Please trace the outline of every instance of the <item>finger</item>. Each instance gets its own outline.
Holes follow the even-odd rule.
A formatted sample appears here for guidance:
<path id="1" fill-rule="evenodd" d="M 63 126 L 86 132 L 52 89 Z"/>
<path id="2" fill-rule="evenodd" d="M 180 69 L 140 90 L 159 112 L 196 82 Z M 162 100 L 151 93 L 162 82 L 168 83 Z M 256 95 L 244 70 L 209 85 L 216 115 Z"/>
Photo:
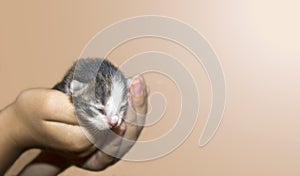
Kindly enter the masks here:
<path id="1" fill-rule="evenodd" d="M 136 113 L 137 114 L 143 117 L 146 113 L 147 109 L 147 93 L 146 86 L 144 80 L 142 76 L 137 76 L 133 78 L 131 86 L 129 89 L 129 106 L 127 111 L 126 122 L 130 122 L 135 123 L 137 119 Z"/>
<path id="2" fill-rule="evenodd" d="M 114 132 L 110 133 L 109 132 L 108 139 L 107 137 L 105 144 L 107 145 L 102 146 L 99 150 L 88 159 L 85 162 L 81 167 L 86 168 L 90 170 L 102 170 L 113 164 L 118 161 L 118 155 L 119 149 L 121 145 L 122 139 L 122 134 L 123 136 L 126 128 L 126 125 L 123 121 L 120 126 L 118 128 L 114 129 Z"/>
<path id="3" fill-rule="evenodd" d="M 41 145 L 46 146 L 53 149 L 65 151 L 69 152 L 73 152 L 79 154 L 88 151 L 93 145 L 88 139 L 82 130 L 81 127 L 74 125 L 70 125 L 62 123 L 50 121 L 45 121 L 42 126 L 44 133 L 39 135 L 38 137 L 41 142 Z"/>
<path id="4" fill-rule="evenodd" d="M 101 171 L 114 164 L 117 160 L 107 155 L 103 152 L 100 150 L 98 150 L 92 155 L 88 158 L 79 162 L 75 163 L 75 165 L 84 169 L 90 170 L 93 171 Z"/>
<path id="5" fill-rule="evenodd" d="M 112 131 L 116 133 L 116 134 L 123 135 L 126 130 L 127 129 L 126 124 L 123 120 L 120 125 L 117 127 L 112 129 Z"/>
<path id="6" fill-rule="evenodd" d="M 71 165 L 71 162 L 70 162 L 66 159 L 60 155 L 54 152 L 48 151 L 43 150 L 34 160 L 27 164 L 27 166 L 23 168 L 23 169 L 19 174 L 19 175 L 26 176 L 40 175 L 41 173 L 45 173 L 45 175 L 57 175 L 61 172 L 67 168 Z"/>
<path id="7" fill-rule="evenodd" d="M 51 121 L 55 121 L 60 122 L 71 124 L 78 124 L 76 117 L 75 119 L 75 114 L 74 107 L 70 100 L 70 97 L 63 93 L 56 90 L 48 89 L 30 89 L 22 92 L 18 97 L 16 102 L 18 106 L 22 106 L 18 109 L 24 110 L 23 114 L 27 114 L 28 116 L 32 116 Z M 30 108 L 26 107 L 30 106 Z"/>
<path id="8" fill-rule="evenodd" d="M 75 110 L 73 105 L 71 102 L 70 97 L 63 93 L 55 90 L 51 90 L 45 95 L 44 100 L 44 105 L 43 107 L 47 114 L 44 119 L 50 121 L 55 121 L 74 125 L 78 125 L 78 121 L 75 114 Z"/>
<path id="9" fill-rule="evenodd" d="M 131 140 L 135 140 L 143 127 L 143 126 L 145 122 L 145 117 L 147 110 L 147 94 L 146 85 L 144 80 L 142 76 L 138 76 L 134 78 L 133 79 L 132 84 L 129 91 L 130 95 L 129 105 L 127 113 L 126 120 L 128 127 L 125 137 Z M 135 131 L 138 130 L 138 132 Z"/>
<path id="10" fill-rule="evenodd" d="M 112 131 L 109 131 L 109 132 L 106 139 L 104 145 L 99 149 L 102 151 L 107 155 L 109 155 L 113 157 L 116 157 L 122 141 L 123 136 L 126 130 L 126 125 L 123 121 L 120 126 Z"/>
<path id="11" fill-rule="evenodd" d="M 143 124 L 138 124 L 137 117 L 137 115 L 131 103 L 130 102 L 127 111 L 126 118 L 125 120 L 127 128 L 125 133 L 124 136 L 126 139 L 131 140 L 136 140 L 138 135 L 138 128 L 143 126 Z"/>
<path id="12" fill-rule="evenodd" d="M 135 111 L 139 114 L 146 114 L 147 110 L 147 103 L 146 98 L 147 100 L 147 94 L 146 85 L 143 77 L 142 76 L 138 76 L 134 78 L 131 85 L 130 90 L 131 103 Z"/>

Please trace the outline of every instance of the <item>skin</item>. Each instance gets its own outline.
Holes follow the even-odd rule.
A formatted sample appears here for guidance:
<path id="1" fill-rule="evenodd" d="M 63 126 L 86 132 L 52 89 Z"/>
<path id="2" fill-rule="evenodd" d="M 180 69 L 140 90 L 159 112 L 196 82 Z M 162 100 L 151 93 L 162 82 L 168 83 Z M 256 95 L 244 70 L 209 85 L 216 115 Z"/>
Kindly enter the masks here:
<path id="1" fill-rule="evenodd" d="M 39 148 L 43 149 L 39 156 L 25 167 L 20 175 L 39 175 L 41 172 L 44 175 L 56 175 L 72 165 L 88 170 L 95 171 L 101 171 L 117 162 L 119 160 L 103 152 L 95 147 L 86 137 L 79 126 L 75 114 L 74 108 L 68 96 L 58 91 L 49 89 L 31 89 L 22 92 L 15 101 L 0 112 L 0 128 L 1 132 L 0 145 L 0 175 L 3 175 L 5 172 L 24 151 L 31 148 Z M 128 143 L 124 143 L 121 138 L 110 136 L 105 140 L 107 149 L 111 155 L 118 154 L 121 156 L 125 155 L 137 139 L 143 127 L 135 124 L 144 122 L 147 109 L 147 95 L 146 86 L 143 77 L 138 76 L 133 79 L 132 85 L 129 90 L 129 106 L 125 120 L 119 127 L 112 129 L 116 134 L 134 142 Z"/>

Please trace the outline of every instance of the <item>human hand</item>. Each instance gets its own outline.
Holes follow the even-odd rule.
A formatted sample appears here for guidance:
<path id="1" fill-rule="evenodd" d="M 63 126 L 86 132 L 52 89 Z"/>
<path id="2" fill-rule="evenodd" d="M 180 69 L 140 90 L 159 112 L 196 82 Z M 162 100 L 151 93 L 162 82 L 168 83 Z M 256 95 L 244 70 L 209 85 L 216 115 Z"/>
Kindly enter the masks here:
<path id="1" fill-rule="evenodd" d="M 92 147 L 92 145 L 85 136 L 80 127 L 76 118 L 74 108 L 70 100 L 70 97 L 58 91 L 45 89 L 30 89 L 22 92 L 13 105 L 14 112 L 16 113 L 15 118 L 16 123 L 19 127 L 19 133 L 15 135 L 17 139 L 16 139 L 23 148 L 38 148 L 54 150 L 65 152 L 78 153 L 85 153 L 87 149 Z"/>
<path id="2" fill-rule="evenodd" d="M 42 168 L 46 171 L 47 175 L 55 175 L 57 174 L 67 167 L 73 164 L 77 165 L 77 166 L 88 170 L 99 171 L 104 169 L 118 161 L 121 157 L 127 153 L 137 139 L 143 127 L 143 124 L 145 120 L 145 115 L 147 111 L 147 95 L 146 86 L 143 77 L 139 76 L 133 79 L 129 92 L 130 97 L 129 102 L 129 106 L 126 114 L 125 121 L 118 127 L 112 130 L 116 133 L 111 133 L 106 138 L 104 147 L 85 157 L 80 157 L 68 154 L 63 155 L 47 151 L 44 150 L 28 167 L 23 170 L 22 175 L 31 175 L 34 173 L 40 173 Z M 42 165 L 44 167 L 39 167 Z"/>
<path id="3" fill-rule="evenodd" d="M 69 153 L 74 153 L 78 155 L 85 156 L 94 151 L 93 145 L 89 142 L 79 126 L 75 117 L 73 106 L 68 96 L 58 91 L 47 89 L 31 89 L 22 92 L 15 101 L 0 112 L 0 128 L 2 136 L 0 140 L 0 175 L 2 175 L 5 171 L 24 150 L 31 148 L 38 148 L 54 150 Z"/>

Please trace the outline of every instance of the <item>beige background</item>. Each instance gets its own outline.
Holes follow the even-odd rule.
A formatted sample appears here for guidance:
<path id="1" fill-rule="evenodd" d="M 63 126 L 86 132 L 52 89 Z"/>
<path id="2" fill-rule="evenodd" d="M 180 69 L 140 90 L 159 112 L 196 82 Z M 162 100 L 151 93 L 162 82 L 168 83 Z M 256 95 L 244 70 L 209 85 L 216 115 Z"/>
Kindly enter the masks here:
<path id="1" fill-rule="evenodd" d="M 227 85 L 227 103 L 223 120 L 213 140 L 203 148 L 198 147 L 199 137 L 209 113 L 211 100 L 210 84 L 202 66 L 197 64 L 192 56 L 180 46 L 164 40 L 147 38 L 129 42 L 115 50 L 109 57 L 114 63 L 119 64 L 134 54 L 150 50 L 164 51 L 177 57 L 193 74 L 197 83 L 201 100 L 201 110 L 199 114 L 199 119 L 193 131 L 184 144 L 168 155 L 154 160 L 142 162 L 121 162 L 101 173 L 94 173 L 75 168 L 71 168 L 60 175 L 118 175 L 122 176 L 137 175 L 200 175 L 215 176 L 236 175 L 251 176 L 268 175 L 272 176 L 291 175 L 299 175 L 300 151 L 300 120 L 299 101 L 300 45 L 299 2 L 291 0 L 272 1 L 268 0 L 188 1 L 157 0 L 147 1 L 57 1 L 1 1 L 0 3 L 0 49 L 1 108 L 13 101 L 19 92 L 23 89 L 34 87 L 50 87 L 60 80 L 65 71 L 79 55 L 87 42 L 99 31 L 110 24 L 129 17 L 154 14 L 173 17 L 190 24 L 203 34 L 211 44 L 218 55 L 223 66 Z M 168 104 L 165 116 L 155 125 L 147 128 L 142 132 L 141 140 L 153 139 L 162 135 L 168 131 L 176 121 L 179 111 L 180 95 L 175 85 L 169 79 L 158 74 L 149 73 L 145 76 L 151 92 L 160 91 L 166 96 Z M 33 151 L 25 156 L 11 169 L 10 174 L 16 173 L 22 166 L 35 152 Z"/>

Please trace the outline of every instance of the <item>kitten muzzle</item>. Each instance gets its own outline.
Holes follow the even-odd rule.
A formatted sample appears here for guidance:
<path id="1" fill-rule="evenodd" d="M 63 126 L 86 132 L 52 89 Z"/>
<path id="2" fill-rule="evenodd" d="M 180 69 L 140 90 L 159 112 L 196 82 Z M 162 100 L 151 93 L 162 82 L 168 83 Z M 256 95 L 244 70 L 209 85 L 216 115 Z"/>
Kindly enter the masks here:
<path id="1" fill-rule="evenodd" d="M 111 127 L 115 127 L 120 125 L 121 121 L 121 119 L 116 115 L 112 115 L 114 116 L 108 116 L 107 119 L 108 117 L 108 122 Z"/>

